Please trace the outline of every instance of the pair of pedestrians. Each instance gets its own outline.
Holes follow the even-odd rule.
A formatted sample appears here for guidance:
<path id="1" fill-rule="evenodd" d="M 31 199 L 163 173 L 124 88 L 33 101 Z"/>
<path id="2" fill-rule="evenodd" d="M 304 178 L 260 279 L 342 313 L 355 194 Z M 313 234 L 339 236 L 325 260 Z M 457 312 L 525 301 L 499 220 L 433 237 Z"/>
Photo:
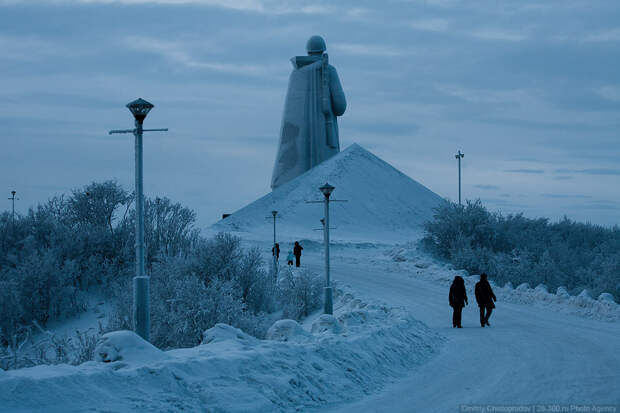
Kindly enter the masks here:
<path id="1" fill-rule="evenodd" d="M 480 309 L 480 321 L 481 327 L 490 326 L 489 322 L 489 318 L 495 305 L 496 297 L 487 279 L 487 275 L 483 272 L 480 277 L 480 281 L 475 286 L 475 292 L 476 300 Z M 453 328 L 462 328 L 461 321 L 462 310 L 464 306 L 468 304 L 467 294 L 463 278 L 456 275 L 450 288 L 449 299 L 449 303 L 453 310 Z"/>

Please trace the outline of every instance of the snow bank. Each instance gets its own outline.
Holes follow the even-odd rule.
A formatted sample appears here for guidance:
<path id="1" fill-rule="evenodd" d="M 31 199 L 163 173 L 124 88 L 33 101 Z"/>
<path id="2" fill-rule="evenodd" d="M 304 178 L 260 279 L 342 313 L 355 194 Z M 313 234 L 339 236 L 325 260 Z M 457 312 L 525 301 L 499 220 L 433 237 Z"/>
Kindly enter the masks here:
<path id="1" fill-rule="evenodd" d="M 261 412 L 288 411 L 349 401 L 380 390 L 387 381 L 402 375 L 434 354 L 443 340 L 420 322 L 412 318 L 402 309 L 388 307 L 380 303 L 363 302 L 350 293 L 337 290 L 334 316 L 318 316 L 312 324 L 312 332 L 306 331 L 294 320 L 279 320 L 270 330 L 271 340 L 260 340 L 226 324 L 218 324 L 204 333 L 202 344 L 193 348 L 161 352 L 131 332 L 121 331 L 106 334 L 97 347 L 97 358 L 106 362 L 89 362 L 79 366 L 43 366 L 0 373 L 0 405 L 4 411 L 19 412 L 70 412 L 101 408 L 107 411 L 200 411 Z"/>
<path id="2" fill-rule="evenodd" d="M 277 320 L 269 329 L 267 333 L 267 339 L 271 340 L 301 342 L 307 341 L 310 335 L 305 331 L 297 321 L 289 319 Z"/>
<path id="3" fill-rule="evenodd" d="M 99 340 L 95 349 L 94 354 L 95 361 L 104 362 L 110 362 L 121 361 L 135 363 L 146 363 L 152 361 L 164 359 L 166 357 L 164 353 L 131 331 L 122 330 L 108 333 L 103 335 Z"/>
<path id="4" fill-rule="evenodd" d="M 552 307 L 554 311 L 559 311 L 597 320 L 615 322 L 620 321 L 620 307 L 610 293 L 603 293 L 596 299 L 592 298 L 588 291 L 584 289 L 578 296 L 571 296 L 565 287 L 559 287 L 555 293 L 550 293 L 544 284 L 540 284 L 535 288 L 531 288 L 528 283 L 522 283 L 514 289 L 512 283 L 508 282 L 504 287 L 495 286 L 491 280 L 494 290 L 499 301 L 504 301 L 514 303 Z M 475 283 L 479 280 L 479 275 L 470 275 L 464 270 L 454 270 L 450 264 L 445 265 L 439 262 L 424 252 L 419 250 L 416 243 L 409 243 L 390 248 L 385 251 L 385 255 L 392 260 L 388 266 L 388 271 L 399 271 L 408 272 L 414 276 L 427 279 L 447 285 L 451 284 L 454 276 L 459 275 L 464 278 L 468 291 L 473 291 Z"/>

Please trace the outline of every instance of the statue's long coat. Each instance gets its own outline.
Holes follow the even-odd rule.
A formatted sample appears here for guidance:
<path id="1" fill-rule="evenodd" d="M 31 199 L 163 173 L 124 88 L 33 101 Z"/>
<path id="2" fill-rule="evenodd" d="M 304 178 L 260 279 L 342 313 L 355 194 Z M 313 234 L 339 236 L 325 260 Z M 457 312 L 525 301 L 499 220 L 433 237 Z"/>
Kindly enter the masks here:
<path id="1" fill-rule="evenodd" d="M 281 128 L 279 146 L 272 177 L 271 186 L 274 189 L 307 171 L 340 151 L 338 128 L 336 117 L 342 115 L 346 108 L 346 99 L 336 70 L 332 65 L 327 65 L 328 71 L 329 111 L 327 115 L 323 112 L 322 61 L 320 57 L 305 56 L 291 58 L 294 68 L 290 76 Z M 327 133 L 328 124 L 331 128 L 331 133 Z"/>

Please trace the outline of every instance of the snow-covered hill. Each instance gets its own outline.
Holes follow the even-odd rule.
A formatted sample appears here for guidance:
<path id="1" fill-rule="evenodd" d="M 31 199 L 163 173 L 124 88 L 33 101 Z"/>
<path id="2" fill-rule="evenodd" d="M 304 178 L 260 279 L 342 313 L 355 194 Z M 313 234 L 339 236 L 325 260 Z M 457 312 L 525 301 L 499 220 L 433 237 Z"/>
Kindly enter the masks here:
<path id="1" fill-rule="evenodd" d="M 330 203 L 330 213 L 332 236 L 335 240 L 356 240 L 389 241 L 410 239 L 419 233 L 422 224 L 432 217 L 434 208 L 443 201 L 441 197 L 396 169 L 357 144 L 353 144 L 337 155 L 213 225 L 212 230 L 238 233 L 245 238 L 270 239 L 272 230 L 272 221 L 267 218 L 274 209 L 280 213 L 277 224 L 278 240 L 291 240 L 303 238 L 320 239 L 323 232 L 313 230 L 321 227 L 320 220 L 324 214 L 322 204 L 309 204 L 305 201 L 324 199 L 318 188 L 327 182 L 336 188 L 331 198 L 349 202 Z"/>

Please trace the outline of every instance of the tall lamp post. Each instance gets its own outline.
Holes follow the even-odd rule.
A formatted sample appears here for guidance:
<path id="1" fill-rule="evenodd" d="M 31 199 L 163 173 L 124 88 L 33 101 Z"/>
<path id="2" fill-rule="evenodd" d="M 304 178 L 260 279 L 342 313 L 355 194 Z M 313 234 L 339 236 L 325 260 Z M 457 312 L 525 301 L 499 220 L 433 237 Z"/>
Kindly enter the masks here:
<path id="1" fill-rule="evenodd" d="M 11 191 L 12 197 L 7 199 L 12 200 L 12 221 L 11 219 L 12 230 L 14 233 L 15 229 L 15 200 L 19 200 L 20 199 L 15 197 L 16 193 L 15 189 Z"/>
<path id="2" fill-rule="evenodd" d="M 330 251 L 329 246 L 330 242 L 329 223 L 329 203 L 331 194 L 335 188 L 327 183 L 318 189 L 323 193 L 325 199 L 324 204 L 324 211 L 325 216 L 324 229 L 325 257 L 325 266 L 326 278 L 325 297 L 324 312 L 327 314 L 333 314 L 333 297 L 330 276 Z"/>
<path id="3" fill-rule="evenodd" d="M 464 156 L 464 154 L 459 150 L 455 157 L 458 161 L 458 178 L 459 198 L 459 205 L 461 205 L 461 160 Z"/>
<path id="4" fill-rule="evenodd" d="M 150 330 L 149 285 L 149 277 L 145 275 L 144 252 L 144 206 L 143 183 L 143 131 L 168 131 L 168 128 L 152 129 L 143 129 L 143 122 L 150 110 L 155 106 L 140 98 L 125 105 L 135 117 L 135 128 L 128 130 L 111 130 L 109 134 L 133 133 L 135 140 L 135 185 L 136 207 L 136 240 L 135 244 L 136 260 L 136 275 L 133 280 L 133 320 L 135 332 L 145 340 L 149 342 Z"/>
<path id="5" fill-rule="evenodd" d="M 345 200 L 336 200 L 330 199 L 330 195 L 334 191 L 335 187 L 327 183 L 318 189 L 324 194 L 324 200 L 318 201 L 305 201 L 308 203 L 324 203 L 324 220 L 321 220 L 324 232 L 325 254 L 325 261 L 326 283 L 325 291 L 324 312 L 326 314 L 333 314 L 333 298 L 330 274 L 330 240 L 329 229 L 330 231 L 329 222 L 329 202 L 348 202 Z"/>
<path id="6" fill-rule="evenodd" d="M 272 211 L 271 211 L 273 219 L 273 258 L 274 272 L 274 276 L 277 280 L 278 272 L 278 259 L 277 254 L 278 252 L 276 248 L 276 220 L 278 212 L 278 211 L 274 210 Z"/>

